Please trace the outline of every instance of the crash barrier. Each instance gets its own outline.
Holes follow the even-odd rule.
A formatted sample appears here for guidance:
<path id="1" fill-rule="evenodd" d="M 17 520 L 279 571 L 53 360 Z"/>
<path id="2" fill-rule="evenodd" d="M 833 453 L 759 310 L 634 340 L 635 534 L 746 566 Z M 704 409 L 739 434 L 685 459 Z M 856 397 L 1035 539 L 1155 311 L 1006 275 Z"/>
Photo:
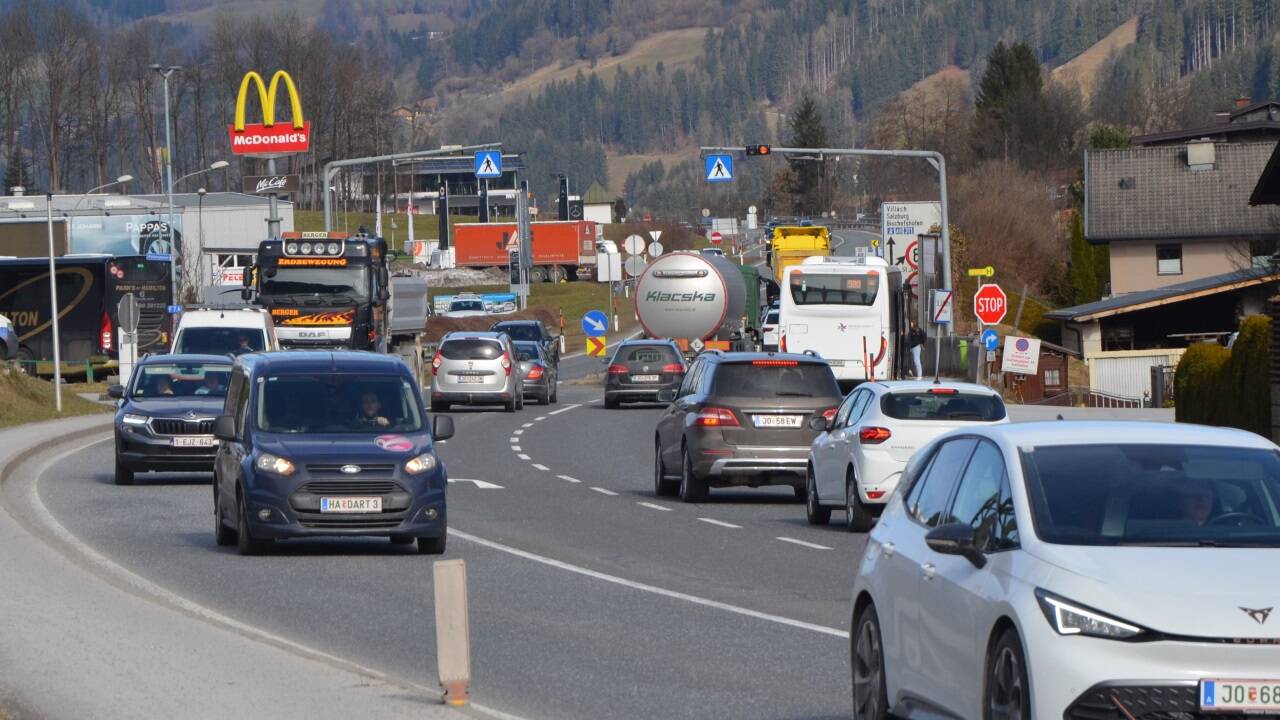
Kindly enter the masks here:
<path id="1" fill-rule="evenodd" d="M 1253 315 L 1242 320 L 1237 338 L 1230 349 L 1213 342 L 1194 344 L 1184 353 L 1176 369 L 1174 385 L 1176 398 L 1175 417 L 1178 422 L 1234 427 L 1251 431 L 1269 438 L 1271 432 L 1269 371 L 1270 363 L 1271 319 L 1264 315 Z"/>
<path id="2" fill-rule="evenodd" d="M 103 366 L 95 366 L 92 360 L 86 360 L 82 362 L 61 362 L 61 375 L 63 380 L 84 378 L 84 382 L 95 382 L 95 373 L 106 374 L 107 368 Z M 12 359 L 5 362 L 12 367 L 31 376 L 35 376 L 51 379 L 54 375 L 52 362 L 43 360 Z"/>

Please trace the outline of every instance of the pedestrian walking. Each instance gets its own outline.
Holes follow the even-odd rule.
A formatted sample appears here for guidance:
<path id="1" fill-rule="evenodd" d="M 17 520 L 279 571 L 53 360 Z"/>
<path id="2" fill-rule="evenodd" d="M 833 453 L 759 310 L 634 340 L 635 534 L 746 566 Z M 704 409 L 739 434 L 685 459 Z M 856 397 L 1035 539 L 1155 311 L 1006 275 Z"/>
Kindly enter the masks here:
<path id="1" fill-rule="evenodd" d="M 918 379 L 922 377 L 921 353 L 927 338 L 925 331 L 919 327 L 916 321 L 912 320 L 910 323 L 910 329 L 907 336 L 907 342 L 910 352 L 914 368 L 914 377 Z"/>

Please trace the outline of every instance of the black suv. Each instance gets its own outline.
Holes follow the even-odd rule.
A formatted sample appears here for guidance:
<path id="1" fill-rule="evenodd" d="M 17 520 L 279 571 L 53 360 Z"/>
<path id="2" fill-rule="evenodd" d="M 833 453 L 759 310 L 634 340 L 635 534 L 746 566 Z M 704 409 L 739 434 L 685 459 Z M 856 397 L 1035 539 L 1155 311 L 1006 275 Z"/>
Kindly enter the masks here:
<path id="1" fill-rule="evenodd" d="M 559 336 L 551 334 L 539 320 L 507 320 L 495 323 L 489 330 L 493 332 L 505 333 L 515 342 L 527 341 L 532 342 L 537 342 L 543 346 L 546 355 L 552 364 L 558 366 L 560 355 Z"/>
<path id="2" fill-rule="evenodd" d="M 626 340 L 618 346 L 609 362 L 604 379 L 604 406 L 611 409 L 619 407 L 619 403 L 635 401 L 655 402 L 662 391 L 679 389 L 685 377 L 686 368 L 680 348 L 670 339 L 651 339 L 647 340 Z"/>
<path id="3" fill-rule="evenodd" d="M 437 415 L 429 425 L 417 381 L 409 367 L 399 357 L 363 352 L 295 351 L 244 355 L 235 361 L 223 414 L 214 423 L 213 432 L 221 441 L 216 458 L 213 500 L 217 545 L 237 544 L 241 554 L 255 554 L 267 548 L 272 540 L 308 536 L 386 536 L 395 544 L 417 543 L 419 553 L 442 554 L 446 544 L 446 472 L 433 444 L 454 434 L 451 418 Z"/>
<path id="4" fill-rule="evenodd" d="M 757 353 L 708 351 L 696 357 L 678 391 L 664 391 L 659 399 L 673 401 L 658 422 L 655 437 L 655 493 L 660 496 L 678 494 L 686 503 L 706 500 L 709 487 L 791 485 L 797 497 L 804 497 L 807 462 L 810 445 L 819 432 L 809 426 L 813 417 L 833 418 L 842 399 L 833 371 L 821 357 L 809 354 Z"/>

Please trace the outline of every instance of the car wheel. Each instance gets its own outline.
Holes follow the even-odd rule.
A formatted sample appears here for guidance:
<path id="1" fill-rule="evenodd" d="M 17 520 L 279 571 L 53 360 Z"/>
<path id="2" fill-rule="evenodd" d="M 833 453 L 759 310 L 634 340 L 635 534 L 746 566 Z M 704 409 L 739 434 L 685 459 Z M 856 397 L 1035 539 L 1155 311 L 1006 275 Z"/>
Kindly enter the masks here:
<path id="1" fill-rule="evenodd" d="M 220 495 L 217 489 L 217 480 L 215 476 L 214 487 L 215 540 L 217 545 L 225 547 L 236 543 L 236 532 L 225 524 L 224 519 L 224 513 L 222 508 Z"/>
<path id="2" fill-rule="evenodd" d="M 237 529 L 237 549 L 240 555 L 245 556 L 259 555 L 265 551 L 270 544 L 269 540 L 259 540 L 252 537 L 247 518 L 247 505 L 242 495 L 237 496 L 237 514 L 238 518 Z"/>
<path id="3" fill-rule="evenodd" d="M 816 481 L 812 467 L 808 468 L 806 486 L 806 516 L 810 525 L 825 525 L 829 523 L 831 512 L 831 508 L 820 505 L 816 489 Z"/>
<path id="4" fill-rule="evenodd" d="M 446 549 L 447 539 L 447 532 L 437 537 L 421 537 L 417 538 L 417 548 L 419 554 L 430 555 L 439 555 L 444 553 Z"/>
<path id="5" fill-rule="evenodd" d="M 985 682 L 983 713 L 984 720 L 1028 720 L 1031 716 L 1029 690 L 1025 659 L 1020 640 L 1014 628 L 1008 628 L 1001 634 L 988 659 Z"/>
<path id="6" fill-rule="evenodd" d="M 655 495 L 659 497 L 667 497 L 676 495 L 679 488 L 679 482 L 667 478 L 665 463 L 663 462 L 660 443 L 655 442 L 655 467 L 654 471 L 655 479 Z"/>
<path id="7" fill-rule="evenodd" d="M 792 485 L 793 495 L 796 499 L 801 500 L 805 500 L 808 495 L 806 487 L 800 486 Z"/>
<path id="8" fill-rule="evenodd" d="M 446 402 L 438 402 L 432 401 L 430 407 L 432 413 L 443 413 L 448 411 L 450 407 L 450 404 Z"/>
<path id="9" fill-rule="evenodd" d="M 617 409 L 619 406 L 619 402 L 617 398 L 606 395 L 604 399 L 604 407 L 607 409 Z"/>
<path id="10" fill-rule="evenodd" d="M 682 448 L 682 470 L 679 488 L 679 496 L 685 503 L 695 503 L 707 501 L 708 496 L 708 487 L 705 478 L 698 478 L 694 469 L 686 448 Z"/>
<path id="11" fill-rule="evenodd" d="M 857 481 L 851 469 L 847 474 L 846 485 L 846 527 L 851 532 L 868 532 L 874 524 L 875 516 L 860 499 L 857 489 Z"/>
<path id="12" fill-rule="evenodd" d="M 393 535 L 389 537 L 391 544 L 400 546 L 413 544 L 415 542 L 415 538 L 411 536 L 399 535 Z"/>
<path id="13" fill-rule="evenodd" d="M 549 401 L 552 405 L 558 403 L 558 380 L 550 392 L 550 396 Z"/>
<path id="14" fill-rule="evenodd" d="M 853 710 L 853 716 L 858 720 L 883 720 L 888 717 L 887 709 L 888 705 L 882 637 L 875 607 L 869 604 L 862 611 L 857 618 L 850 642 Z"/>
<path id="15" fill-rule="evenodd" d="M 117 452 L 115 460 L 114 483 L 119 486 L 129 486 L 134 484 L 135 480 L 135 474 L 133 470 L 122 463 Z"/>
<path id="16" fill-rule="evenodd" d="M 514 413 L 517 408 L 517 400 L 513 399 L 505 403 L 504 407 L 504 411 L 508 413 Z"/>

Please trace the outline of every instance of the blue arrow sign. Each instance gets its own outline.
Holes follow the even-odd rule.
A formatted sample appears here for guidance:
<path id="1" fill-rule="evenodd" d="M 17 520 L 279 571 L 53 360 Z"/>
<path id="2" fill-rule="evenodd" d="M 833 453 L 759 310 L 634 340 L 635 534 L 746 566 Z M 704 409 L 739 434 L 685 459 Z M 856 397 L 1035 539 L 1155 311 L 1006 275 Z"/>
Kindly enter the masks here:
<path id="1" fill-rule="evenodd" d="M 988 328 L 983 331 L 981 335 L 981 341 L 985 349 L 989 351 L 994 351 L 998 348 L 999 342 L 999 336 L 996 330 Z"/>
<path id="2" fill-rule="evenodd" d="M 584 314 L 582 321 L 582 327 L 585 335 L 589 337 L 600 337 L 606 335 L 609 325 L 609 320 L 607 315 L 603 312 L 599 310 L 591 310 Z"/>
<path id="3" fill-rule="evenodd" d="M 706 156 L 705 161 L 705 177 L 708 182 L 729 182 L 733 180 L 734 169 L 733 164 L 733 156 L 726 154 L 715 154 Z"/>
<path id="4" fill-rule="evenodd" d="M 496 150 L 489 150 L 475 152 L 474 160 L 475 176 L 482 179 L 500 178 L 502 175 L 502 165 L 501 152 Z"/>

